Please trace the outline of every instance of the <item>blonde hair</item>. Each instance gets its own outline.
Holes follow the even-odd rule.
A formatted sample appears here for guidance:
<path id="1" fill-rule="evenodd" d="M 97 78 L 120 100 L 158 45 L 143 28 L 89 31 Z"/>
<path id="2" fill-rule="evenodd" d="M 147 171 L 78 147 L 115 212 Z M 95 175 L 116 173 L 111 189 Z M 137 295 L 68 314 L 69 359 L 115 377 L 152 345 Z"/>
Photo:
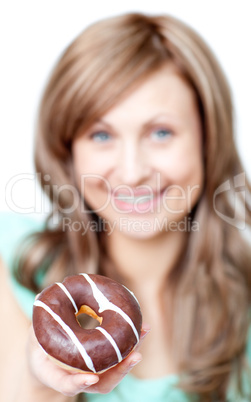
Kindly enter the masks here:
<path id="1" fill-rule="evenodd" d="M 74 222 L 92 219 L 89 214 L 84 216 L 80 207 L 84 202 L 79 194 L 79 206 L 68 212 L 76 194 L 70 191 L 57 191 L 62 186 L 75 184 L 72 164 L 71 145 L 74 138 L 108 110 L 137 85 L 168 62 L 174 63 L 177 69 L 190 84 L 197 96 L 203 129 L 205 178 L 205 185 L 200 199 L 193 211 L 193 218 L 199 223 L 200 231 L 190 233 L 184 258 L 172 273 L 170 279 L 173 297 L 173 316 L 172 341 L 173 357 L 183 376 L 180 386 L 189 392 L 197 392 L 203 401 L 211 400 L 213 394 L 217 398 L 225 398 L 227 385 L 234 366 L 241 372 L 247 335 L 251 282 L 249 249 L 236 224 L 231 226 L 231 221 L 223 218 L 233 216 L 235 212 L 234 200 L 236 196 L 234 189 L 217 194 L 217 214 L 215 208 L 215 192 L 221 184 L 232 179 L 243 171 L 234 143 L 233 132 L 233 108 L 229 86 L 223 72 L 212 52 L 198 34 L 182 22 L 170 16 L 148 16 L 140 14 L 128 14 L 100 21 L 87 28 L 65 51 L 56 66 L 46 88 L 40 107 L 36 143 L 36 166 L 41 175 L 41 184 L 52 201 L 54 210 L 60 218 L 57 227 L 50 227 L 50 218 L 44 232 L 35 235 L 32 247 L 19 264 L 19 278 L 25 286 L 39 290 L 35 273 L 42 267 L 48 268 L 43 286 L 81 269 L 90 272 L 98 272 L 99 264 L 100 244 L 98 234 L 88 233 L 83 237 L 80 232 L 62 230 L 62 218 L 69 215 Z M 238 196 L 239 203 L 249 212 L 243 196 Z M 246 216 L 246 223 L 250 225 L 250 216 Z M 49 175 L 51 181 L 45 180 L 45 175 Z"/>

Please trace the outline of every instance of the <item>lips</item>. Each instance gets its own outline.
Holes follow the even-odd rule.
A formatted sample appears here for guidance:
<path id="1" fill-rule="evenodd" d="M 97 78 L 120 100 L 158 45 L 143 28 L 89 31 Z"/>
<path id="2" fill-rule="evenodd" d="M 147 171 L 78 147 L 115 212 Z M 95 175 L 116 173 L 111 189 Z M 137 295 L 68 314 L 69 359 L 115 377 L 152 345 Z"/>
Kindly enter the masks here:
<path id="1" fill-rule="evenodd" d="M 151 191 L 133 190 L 127 192 L 118 190 L 113 192 L 113 196 L 114 204 L 117 208 L 119 212 L 129 212 L 136 213 L 149 212 L 153 212 L 155 207 L 159 203 L 160 199 L 163 194 L 165 190 L 160 191 L 156 191 L 152 190 Z"/>

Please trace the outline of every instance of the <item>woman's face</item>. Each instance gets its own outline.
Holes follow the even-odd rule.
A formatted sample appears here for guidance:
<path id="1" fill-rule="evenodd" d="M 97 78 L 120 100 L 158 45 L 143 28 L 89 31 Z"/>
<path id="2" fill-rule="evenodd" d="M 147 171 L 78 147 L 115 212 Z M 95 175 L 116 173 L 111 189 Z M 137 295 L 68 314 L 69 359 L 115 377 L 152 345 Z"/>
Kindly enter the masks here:
<path id="1" fill-rule="evenodd" d="M 73 142 L 73 152 L 74 167 L 78 184 L 89 208 L 104 219 L 103 228 L 108 234 L 116 230 L 137 238 L 146 238 L 181 229 L 189 231 L 189 221 L 187 217 L 198 200 L 203 184 L 202 135 L 195 94 L 189 85 L 177 74 L 173 65 L 169 64 L 152 75 L 135 90 L 103 116 L 91 127 Z"/>

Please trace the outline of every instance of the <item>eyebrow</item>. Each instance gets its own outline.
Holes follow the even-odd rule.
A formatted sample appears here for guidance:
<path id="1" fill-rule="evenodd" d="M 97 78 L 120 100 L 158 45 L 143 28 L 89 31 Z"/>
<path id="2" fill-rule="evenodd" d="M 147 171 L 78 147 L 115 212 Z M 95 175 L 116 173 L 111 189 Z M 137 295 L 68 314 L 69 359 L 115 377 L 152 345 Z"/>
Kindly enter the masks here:
<path id="1" fill-rule="evenodd" d="M 147 129 L 147 128 L 153 124 L 158 124 L 158 121 L 156 120 L 162 119 L 166 119 L 170 120 L 170 124 L 175 123 L 173 124 L 178 124 L 180 123 L 180 119 L 170 115 L 162 113 L 161 113 L 154 116 L 144 123 L 143 124 L 143 130 Z M 101 118 L 100 118 L 96 120 L 93 125 L 98 124 L 103 124 L 110 128 L 112 128 L 112 125 Z"/>

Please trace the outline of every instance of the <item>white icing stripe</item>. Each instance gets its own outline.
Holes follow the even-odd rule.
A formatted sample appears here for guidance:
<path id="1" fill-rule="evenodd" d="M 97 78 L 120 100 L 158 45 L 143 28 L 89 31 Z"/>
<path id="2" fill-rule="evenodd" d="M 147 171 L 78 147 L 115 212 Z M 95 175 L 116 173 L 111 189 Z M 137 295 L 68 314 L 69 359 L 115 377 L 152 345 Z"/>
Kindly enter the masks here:
<path id="1" fill-rule="evenodd" d="M 96 373 L 92 360 L 88 354 L 87 353 L 85 349 L 76 336 L 69 326 L 65 324 L 65 322 L 55 313 L 51 310 L 51 308 L 44 303 L 39 300 L 34 301 L 34 306 L 37 306 L 42 308 L 48 312 L 53 318 L 64 330 L 68 335 L 79 351 L 85 362 L 87 367 L 92 371 Z"/>
<path id="2" fill-rule="evenodd" d="M 134 333 L 138 343 L 139 339 L 139 336 L 137 331 L 130 317 L 121 309 L 120 308 L 109 301 L 98 288 L 96 285 L 87 274 L 81 273 L 89 283 L 91 286 L 93 293 L 93 295 L 97 302 L 99 306 L 99 308 L 98 312 L 102 312 L 106 310 L 111 310 L 116 312 L 122 316 L 128 323 L 131 327 Z"/>
<path id="3" fill-rule="evenodd" d="M 75 302 L 70 293 L 65 286 L 61 283 L 56 283 L 56 285 L 58 285 L 64 292 L 71 302 L 74 308 L 76 313 L 78 313 L 79 310 L 78 309 Z"/>
<path id="4" fill-rule="evenodd" d="M 100 327 L 96 327 L 96 330 L 98 330 L 102 333 L 103 333 L 105 337 L 106 337 L 113 347 L 114 348 L 118 358 L 118 362 L 121 362 L 122 360 L 122 356 L 118 347 L 116 343 L 112 337 L 104 328 Z"/>
<path id="5" fill-rule="evenodd" d="M 126 287 L 127 286 L 121 285 L 133 296 L 139 306 L 139 302 L 136 297 L 134 293 Z"/>

